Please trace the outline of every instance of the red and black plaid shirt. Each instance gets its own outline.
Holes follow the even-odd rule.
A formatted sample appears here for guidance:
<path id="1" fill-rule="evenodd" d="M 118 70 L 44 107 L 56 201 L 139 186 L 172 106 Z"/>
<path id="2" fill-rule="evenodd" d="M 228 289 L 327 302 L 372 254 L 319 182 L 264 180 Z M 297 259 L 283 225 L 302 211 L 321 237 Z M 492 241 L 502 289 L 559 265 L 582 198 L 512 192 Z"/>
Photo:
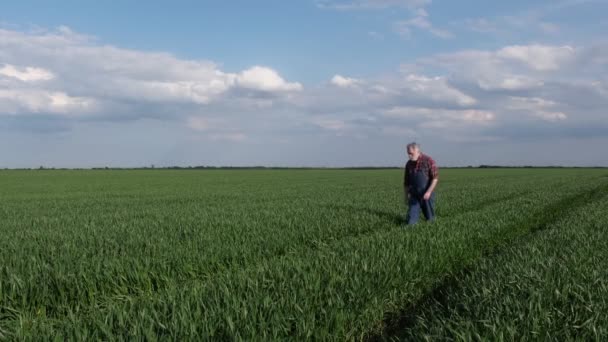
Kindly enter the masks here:
<path id="1" fill-rule="evenodd" d="M 415 171 L 421 171 L 427 173 L 430 180 L 438 178 L 438 169 L 434 160 L 429 156 L 421 153 L 417 161 L 408 160 L 405 166 L 404 179 L 404 186 L 409 186 L 408 175 Z"/>

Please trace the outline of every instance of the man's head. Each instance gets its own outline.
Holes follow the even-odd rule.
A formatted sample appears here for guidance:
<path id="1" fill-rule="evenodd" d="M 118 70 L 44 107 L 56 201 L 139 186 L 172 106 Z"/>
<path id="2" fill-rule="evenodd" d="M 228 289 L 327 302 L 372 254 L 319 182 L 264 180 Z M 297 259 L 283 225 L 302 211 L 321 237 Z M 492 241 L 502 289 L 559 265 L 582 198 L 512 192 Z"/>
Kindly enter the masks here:
<path id="1" fill-rule="evenodd" d="M 417 161 L 419 157 L 421 152 L 420 149 L 420 145 L 415 142 L 413 142 L 408 144 L 406 150 L 407 150 L 408 158 L 413 161 Z"/>

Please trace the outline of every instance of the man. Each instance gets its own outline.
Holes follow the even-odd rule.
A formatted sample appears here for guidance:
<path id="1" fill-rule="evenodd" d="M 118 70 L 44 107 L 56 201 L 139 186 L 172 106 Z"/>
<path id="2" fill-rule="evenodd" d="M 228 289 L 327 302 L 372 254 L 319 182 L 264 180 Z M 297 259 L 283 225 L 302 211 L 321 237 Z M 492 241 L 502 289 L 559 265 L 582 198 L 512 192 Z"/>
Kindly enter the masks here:
<path id="1" fill-rule="evenodd" d="M 406 224 L 411 225 L 417 223 L 420 215 L 421 209 L 427 221 L 433 221 L 435 216 L 434 209 L 434 190 L 438 182 L 438 169 L 433 159 L 429 156 L 421 153 L 420 145 L 414 142 L 407 145 L 407 152 L 409 159 L 405 166 L 404 179 L 404 190 L 408 205 L 408 213 L 406 219 Z"/>

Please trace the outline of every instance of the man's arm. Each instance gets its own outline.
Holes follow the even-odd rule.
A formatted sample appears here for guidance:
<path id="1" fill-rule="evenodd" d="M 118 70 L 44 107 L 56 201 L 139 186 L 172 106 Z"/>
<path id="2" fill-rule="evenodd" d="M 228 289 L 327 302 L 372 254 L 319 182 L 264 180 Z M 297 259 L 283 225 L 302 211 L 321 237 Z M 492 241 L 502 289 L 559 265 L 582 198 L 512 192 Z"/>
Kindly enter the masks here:
<path id="1" fill-rule="evenodd" d="M 435 162 L 432 158 L 429 158 L 430 166 L 430 175 L 429 175 L 432 180 L 430 185 L 423 197 L 424 200 L 429 200 L 438 182 L 438 169 Z"/>
<path id="2" fill-rule="evenodd" d="M 407 163 L 404 169 L 404 179 L 403 183 L 405 199 L 408 199 L 409 197 L 409 180 L 407 176 Z"/>
<path id="3" fill-rule="evenodd" d="M 438 178 L 434 178 L 431 182 L 431 183 L 427 191 L 424 196 L 424 199 L 427 200 L 429 199 L 436 186 L 438 182 Z"/>

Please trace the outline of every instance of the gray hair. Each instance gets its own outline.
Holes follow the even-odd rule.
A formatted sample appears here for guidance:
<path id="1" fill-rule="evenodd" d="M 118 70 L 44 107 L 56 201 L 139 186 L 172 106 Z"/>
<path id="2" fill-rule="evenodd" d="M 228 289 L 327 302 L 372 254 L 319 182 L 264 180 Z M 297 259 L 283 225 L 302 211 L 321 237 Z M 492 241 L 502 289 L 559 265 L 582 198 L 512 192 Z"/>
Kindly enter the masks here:
<path id="1" fill-rule="evenodd" d="M 412 149 L 416 149 L 421 150 L 421 146 L 417 143 L 416 142 L 412 142 L 408 144 L 407 145 L 407 150 Z"/>

